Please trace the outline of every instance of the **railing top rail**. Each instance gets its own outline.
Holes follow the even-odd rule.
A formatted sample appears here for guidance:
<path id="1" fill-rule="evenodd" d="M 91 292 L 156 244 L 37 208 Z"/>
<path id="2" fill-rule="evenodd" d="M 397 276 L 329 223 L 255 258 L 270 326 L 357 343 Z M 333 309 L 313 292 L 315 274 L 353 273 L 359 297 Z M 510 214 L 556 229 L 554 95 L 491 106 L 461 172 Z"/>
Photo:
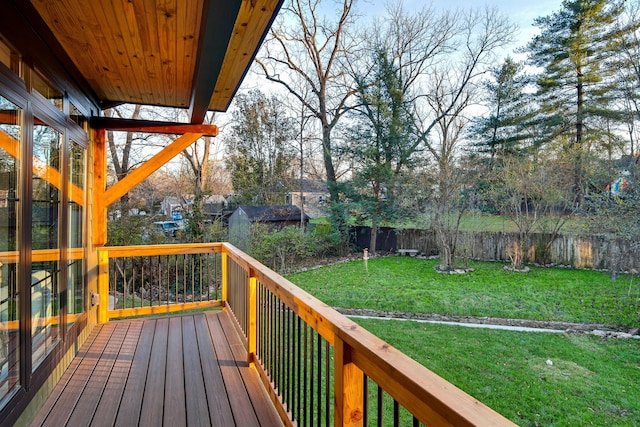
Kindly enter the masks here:
<path id="1" fill-rule="evenodd" d="M 450 383 L 341 314 L 230 244 L 223 243 L 224 251 L 228 253 L 233 260 L 247 270 L 251 276 L 257 279 L 333 346 L 337 338 L 349 345 L 352 360 L 367 376 L 371 378 L 403 406 L 420 419 L 429 419 L 432 425 L 448 425 L 465 426 L 469 425 L 514 426 L 512 422 Z"/>
<path id="2" fill-rule="evenodd" d="M 187 254 L 193 254 L 209 252 L 217 253 L 222 252 L 223 243 L 189 243 L 187 244 L 166 244 L 135 246 L 113 246 L 100 248 L 98 252 L 107 252 L 110 257 L 126 257 L 149 256 L 164 255 Z"/>
<path id="3" fill-rule="evenodd" d="M 58 248 L 54 249 L 36 249 L 31 252 L 31 261 L 36 262 L 57 261 L 60 259 L 61 249 Z M 8 251 L 6 252 L 0 252 L 0 263 L 7 264 L 11 264 L 18 263 L 20 259 L 20 251 Z M 68 248 L 65 253 L 67 258 L 71 260 L 84 258 L 85 254 L 85 248 Z"/>

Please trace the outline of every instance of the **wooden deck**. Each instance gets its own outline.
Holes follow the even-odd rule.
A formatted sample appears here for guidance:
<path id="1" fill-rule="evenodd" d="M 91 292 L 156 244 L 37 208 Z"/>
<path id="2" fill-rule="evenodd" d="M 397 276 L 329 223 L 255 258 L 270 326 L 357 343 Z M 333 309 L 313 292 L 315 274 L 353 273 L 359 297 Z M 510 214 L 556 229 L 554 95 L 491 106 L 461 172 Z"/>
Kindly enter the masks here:
<path id="1" fill-rule="evenodd" d="M 213 311 L 188 315 L 113 321 L 96 327 L 31 425 L 41 426 L 172 426 L 266 426 L 283 425 L 263 388 L 256 370 L 247 364 L 245 351 L 226 311 Z"/>

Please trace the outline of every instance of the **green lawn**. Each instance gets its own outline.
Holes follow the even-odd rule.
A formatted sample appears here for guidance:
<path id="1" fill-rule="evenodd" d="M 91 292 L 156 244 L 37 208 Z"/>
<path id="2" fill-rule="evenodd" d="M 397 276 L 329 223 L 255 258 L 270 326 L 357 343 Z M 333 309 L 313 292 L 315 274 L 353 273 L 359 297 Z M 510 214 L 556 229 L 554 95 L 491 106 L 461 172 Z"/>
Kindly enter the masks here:
<path id="1" fill-rule="evenodd" d="M 460 231 L 483 232 L 517 232 L 518 230 L 514 222 L 507 217 L 503 216 L 473 212 L 463 214 L 460 224 Z M 574 216 L 563 225 L 561 233 L 583 233 L 587 228 L 588 220 L 582 217 Z M 384 224 L 384 226 L 399 228 L 416 228 L 420 229 L 429 228 L 429 217 L 425 215 L 417 219 L 400 223 Z M 329 224 L 329 218 L 323 217 L 321 218 L 314 218 L 310 222 L 317 224 Z M 371 225 L 368 222 L 362 225 Z M 537 232 L 541 230 L 534 230 Z"/>
<path id="2" fill-rule="evenodd" d="M 594 425 L 637 426 L 640 421 L 640 341 L 598 337 L 582 334 L 501 331 L 393 320 L 354 319 L 361 325 L 435 372 L 518 424 L 525 426 L 573 426 Z M 476 271 L 462 275 L 441 275 L 432 269 L 439 261 L 404 257 L 387 257 L 369 260 L 367 273 L 363 261 L 343 263 L 291 275 L 290 280 L 331 306 L 422 313 L 484 316 L 606 324 L 612 326 L 638 327 L 640 317 L 640 278 L 622 275 L 614 283 L 608 273 L 583 270 L 534 268 L 528 274 L 507 272 L 501 263 L 470 263 Z"/>
<path id="3" fill-rule="evenodd" d="M 516 224 L 507 217 L 496 215 L 473 213 L 466 213 L 462 218 L 460 225 L 460 231 L 483 232 L 518 232 Z M 587 221 L 583 218 L 578 217 L 574 217 L 567 220 L 561 230 L 562 233 L 582 233 L 586 228 Z M 553 218 L 548 221 L 551 224 L 557 221 Z M 542 230 L 533 230 L 539 232 Z M 542 221 L 538 224 L 542 225 Z"/>
<path id="4" fill-rule="evenodd" d="M 636 340 L 605 339 L 583 334 L 559 334 L 500 331 L 419 323 L 410 321 L 355 319 L 358 323 L 433 371 L 521 426 L 640 426 L 640 343 Z"/>
<path id="5" fill-rule="evenodd" d="M 362 308 L 432 314 L 483 316 L 583 323 L 596 323 L 614 327 L 637 327 L 640 323 L 640 278 L 627 275 L 618 275 L 617 281 L 612 281 L 608 273 L 585 270 L 534 268 L 528 273 L 505 272 L 501 263 L 471 262 L 474 272 L 462 275 L 445 275 L 435 272 L 433 268 L 439 261 L 395 256 L 369 260 L 367 273 L 362 260 L 334 265 L 287 276 L 290 280 L 331 306 L 347 308 Z"/>

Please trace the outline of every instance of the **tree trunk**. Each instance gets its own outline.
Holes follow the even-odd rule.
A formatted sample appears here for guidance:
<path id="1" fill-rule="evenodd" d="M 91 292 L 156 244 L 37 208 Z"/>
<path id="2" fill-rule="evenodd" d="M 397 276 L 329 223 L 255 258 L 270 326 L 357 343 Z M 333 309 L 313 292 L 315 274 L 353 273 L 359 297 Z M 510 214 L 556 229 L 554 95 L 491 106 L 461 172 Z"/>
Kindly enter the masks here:
<path id="1" fill-rule="evenodd" d="M 326 174 L 327 182 L 331 200 L 337 203 L 338 199 L 337 180 L 331 152 L 331 130 L 329 124 L 323 122 L 322 131 L 323 158 Z"/>
<path id="2" fill-rule="evenodd" d="M 371 254 L 375 254 L 377 249 L 376 247 L 377 245 L 377 237 L 378 229 L 377 220 L 374 216 L 374 218 L 372 218 L 372 223 L 370 235 L 370 240 L 369 251 Z"/>
<path id="3" fill-rule="evenodd" d="M 576 124 L 575 155 L 574 180 L 575 202 L 577 206 L 581 205 L 583 200 L 582 181 L 583 168 L 582 163 L 583 120 L 584 104 L 585 100 L 582 69 L 578 66 L 577 73 L 577 105 Z"/>
<path id="4" fill-rule="evenodd" d="M 449 243 L 448 235 L 447 231 L 440 226 L 436 226 L 436 238 L 439 243 L 440 257 L 440 270 L 445 271 L 453 269 L 453 257 L 451 249 Z"/>

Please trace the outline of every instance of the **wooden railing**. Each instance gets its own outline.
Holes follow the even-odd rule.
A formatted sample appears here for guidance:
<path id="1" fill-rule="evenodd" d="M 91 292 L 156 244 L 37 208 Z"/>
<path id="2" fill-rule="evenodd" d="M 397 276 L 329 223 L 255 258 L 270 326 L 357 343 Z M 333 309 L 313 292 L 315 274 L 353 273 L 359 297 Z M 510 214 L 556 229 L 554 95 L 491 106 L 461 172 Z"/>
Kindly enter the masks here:
<path id="1" fill-rule="evenodd" d="M 106 247 L 99 250 L 99 321 L 104 322 L 111 318 L 165 313 L 218 306 L 222 306 L 222 245 L 217 243 L 203 244 L 165 245 Z"/>
<path id="2" fill-rule="evenodd" d="M 127 248 L 106 248 L 101 251 L 101 302 L 107 290 L 106 266 L 110 257 L 172 255 L 184 253 L 215 253 L 220 255 L 220 300 L 186 304 L 213 305 L 220 304 L 233 315 L 237 329 L 244 339 L 249 362 L 254 364 L 273 402 L 286 425 L 309 426 L 411 425 L 438 426 L 513 426 L 510 421 L 459 389 L 255 260 L 229 244 L 173 245 L 145 247 Z M 104 317 L 117 317 L 123 312 L 115 311 Z M 173 308 L 155 308 L 156 312 Z"/>

